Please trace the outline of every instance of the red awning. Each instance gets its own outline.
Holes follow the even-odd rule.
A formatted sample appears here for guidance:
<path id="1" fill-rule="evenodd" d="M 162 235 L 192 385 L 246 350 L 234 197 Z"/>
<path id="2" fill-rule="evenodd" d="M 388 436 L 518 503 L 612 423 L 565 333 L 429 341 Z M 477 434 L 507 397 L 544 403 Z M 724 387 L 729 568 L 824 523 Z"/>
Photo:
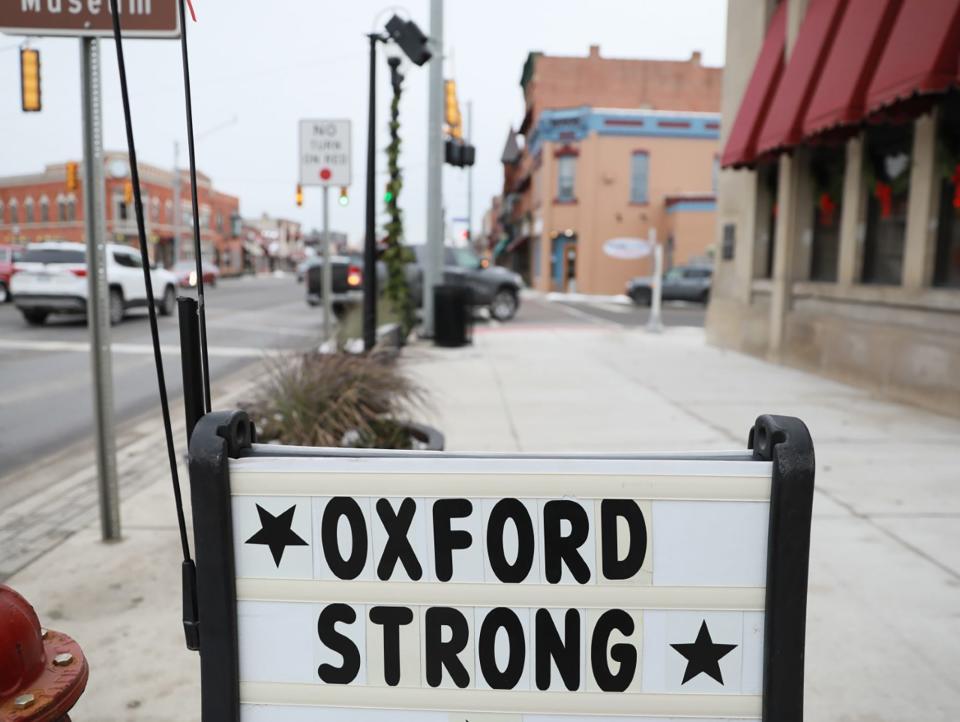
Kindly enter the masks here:
<path id="1" fill-rule="evenodd" d="M 925 0 L 921 3 L 905 3 L 899 13 L 867 93 L 867 112 L 872 113 L 901 100 L 917 95 L 944 91 L 956 83 L 960 56 L 960 0 Z"/>
<path id="2" fill-rule="evenodd" d="M 847 5 L 847 0 L 811 0 L 788 59 L 774 99 L 758 137 L 757 152 L 761 154 L 796 145 L 803 136 L 803 116 L 812 95 L 821 77 L 822 67 L 831 47 L 841 18 Z"/>
<path id="3" fill-rule="evenodd" d="M 903 0 L 849 0 L 847 8 L 840 19 L 832 46 L 825 60 L 803 121 L 803 134 L 809 136 L 840 126 L 859 123 L 864 117 L 866 92 Z"/>
<path id="4" fill-rule="evenodd" d="M 740 167 L 753 162 L 756 157 L 756 143 L 784 68 L 784 50 L 786 30 L 786 2 L 781 2 L 775 11 L 738 111 L 722 156 L 721 163 L 723 167 Z"/>

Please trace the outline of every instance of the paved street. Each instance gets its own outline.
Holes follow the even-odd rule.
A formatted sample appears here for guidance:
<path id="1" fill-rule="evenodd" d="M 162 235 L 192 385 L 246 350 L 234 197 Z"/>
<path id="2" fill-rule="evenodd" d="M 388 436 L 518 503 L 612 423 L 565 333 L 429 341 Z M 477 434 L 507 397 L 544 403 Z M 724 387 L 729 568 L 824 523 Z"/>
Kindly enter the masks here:
<path id="1" fill-rule="evenodd" d="M 36 458 L 89 436 L 92 422 L 92 407 L 89 339 L 86 321 L 55 316 L 42 328 L 29 327 L 11 303 L 0 306 L 0 398 L 0 467 L 4 476 Z M 276 350 L 309 346 L 321 337 L 322 311 L 305 305 L 303 285 L 288 276 L 226 279 L 207 293 L 207 316 L 212 378 L 216 380 Z M 126 422 L 157 405 L 157 391 L 146 311 L 135 311 L 112 330 L 115 414 L 119 432 Z M 175 317 L 159 318 L 170 400 L 178 398 L 181 387 L 178 351 L 178 325 Z M 0 489 L 0 507 L 31 492 L 28 474 Z"/>

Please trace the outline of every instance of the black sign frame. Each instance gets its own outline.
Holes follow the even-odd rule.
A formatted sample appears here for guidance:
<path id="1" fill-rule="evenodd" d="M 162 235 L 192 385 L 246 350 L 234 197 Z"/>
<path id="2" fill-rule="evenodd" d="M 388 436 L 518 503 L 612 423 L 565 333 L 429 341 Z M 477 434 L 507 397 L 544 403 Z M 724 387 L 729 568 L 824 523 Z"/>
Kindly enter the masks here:
<path id="1" fill-rule="evenodd" d="M 243 411 L 210 412 L 199 420 L 189 442 L 189 465 L 198 586 L 202 722 L 240 722 L 240 688 L 237 608 L 229 459 L 242 457 L 396 455 L 404 452 L 287 448 L 255 448 L 256 434 L 254 425 Z M 800 419 L 785 416 L 761 415 L 749 431 L 747 447 L 755 460 L 773 462 L 765 601 L 762 704 L 763 722 L 803 722 L 804 657 L 810 538 L 815 468 L 814 448 L 809 431 Z M 420 452 L 429 455 L 444 452 Z"/>

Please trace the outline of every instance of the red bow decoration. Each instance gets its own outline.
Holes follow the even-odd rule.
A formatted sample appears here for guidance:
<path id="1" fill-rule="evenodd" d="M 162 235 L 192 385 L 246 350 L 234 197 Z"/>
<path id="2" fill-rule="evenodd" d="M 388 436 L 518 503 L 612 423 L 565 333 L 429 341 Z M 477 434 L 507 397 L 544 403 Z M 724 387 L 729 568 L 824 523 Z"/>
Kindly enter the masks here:
<path id="1" fill-rule="evenodd" d="M 820 224 L 823 226 L 827 226 L 832 225 L 833 221 L 834 213 L 836 209 L 836 205 L 832 200 L 829 194 L 825 192 L 820 194 L 818 204 L 820 215 Z"/>
<path id="2" fill-rule="evenodd" d="M 960 209 L 960 162 L 958 162 L 955 167 L 951 181 L 954 186 L 954 194 L 952 204 L 954 209 Z"/>
<path id="3" fill-rule="evenodd" d="M 194 9 L 192 0 L 186 0 L 190 13 L 194 22 L 197 22 L 197 17 Z"/>
<path id="4" fill-rule="evenodd" d="M 874 190 L 874 195 L 879 201 L 881 209 L 881 218 L 889 218 L 892 212 L 892 188 L 890 184 L 881 181 L 877 181 Z"/>

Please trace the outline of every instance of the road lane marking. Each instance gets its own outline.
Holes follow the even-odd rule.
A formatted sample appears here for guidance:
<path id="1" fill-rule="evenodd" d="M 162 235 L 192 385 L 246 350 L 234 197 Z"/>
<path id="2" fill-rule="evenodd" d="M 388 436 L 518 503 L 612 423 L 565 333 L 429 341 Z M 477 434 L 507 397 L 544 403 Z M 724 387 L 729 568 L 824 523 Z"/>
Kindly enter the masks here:
<path id="1" fill-rule="evenodd" d="M 90 353 L 90 344 L 86 342 L 48 341 L 29 341 L 7 340 L 0 339 L 0 349 L 11 350 L 58 352 Z M 263 349 L 248 347 L 235 347 L 211 346 L 208 353 L 211 358 L 219 357 L 224 358 L 262 358 L 268 355 L 268 351 Z M 153 346 L 148 344 L 114 343 L 110 345 L 112 351 L 119 354 L 144 355 L 153 355 Z M 161 345 L 162 354 L 180 356 L 180 347 L 176 345 Z"/>

